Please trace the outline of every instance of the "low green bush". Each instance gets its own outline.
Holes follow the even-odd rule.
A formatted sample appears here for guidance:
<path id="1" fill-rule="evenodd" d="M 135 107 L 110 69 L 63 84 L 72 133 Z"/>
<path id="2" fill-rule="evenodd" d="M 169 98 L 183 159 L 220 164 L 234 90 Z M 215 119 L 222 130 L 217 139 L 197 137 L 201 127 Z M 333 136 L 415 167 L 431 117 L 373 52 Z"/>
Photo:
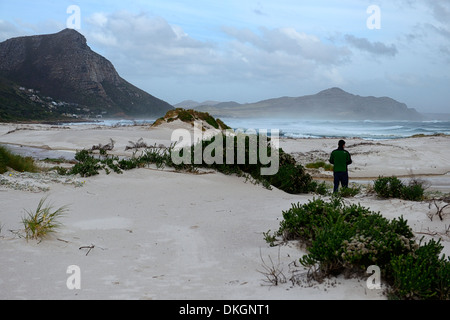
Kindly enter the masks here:
<path id="1" fill-rule="evenodd" d="M 413 180 L 406 186 L 399 178 L 392 176 L 394 177 L 379 177 L 374 183 L 374 190 L 379 197 L 386 198 L 397 198 L 414 201 L 418 201 L 423 200 L 424 194 L 424 189 L 423 184 L 419 181 Z"/>
<path id="2" fill-rule="evenodd" d="M 315 169 L 324 168 L 325 171 L 333 171 L 333 165 L 329 164 L 322 160 L 317 161 L 312 163 L 309 163 L 305 165 L 306 168 Z"/>
<path id="3" fill-rule="evenodd" d="M 379 196 L 385 198 L 400 198 L 401 196 L 401 190 L 403 186 L 403 183 L 396 177 L 379 177 L 374 183 L 374 190 L 377 194 Z"/>
<path id="4" fill-rule="evenodd" d="M 319 182 L 313 180 L 309 183 L 311 192 L 313 192 L 324 196 L 329 194 L 330 192 L 330 188 L 325 181 Z"/>
<path id="5" fill-rule="evenodd" d="M 360 193 L 361 189 L 359 186 L 353 185 L 354 186 L 344 187 L 340 188 L 338 191 L 338 195 L 344 198 L 353 197 L 358 194 Z"/>
<path id="6" fill-rule="evenodd" d="M 86 177 L 98 174 L 100 170 L 105 170 L 107 174 L 112 170 L 118 173 L 138 167 L 142 167 L 151 164 L 156 164 L 157 168 L 162 168 L 166 166 L 175 168 L 177 170 L 184 170 L 191 171 L 199 167 L 204 167 L 213 169 L 225 174 L 229 174 L 248 175 L 257 182 L 262 184 L 267 187 L 273 186 L 291 194 L 314 192 L 324 192 L 324 186 L 318 184 L 313 181 L 311 176 L 305 171 L 304 167 L 296 163 L 295 159 L 281 149 L 277 150 L 272 149 L 270 145 L 266 145 L 268 158 L 276 151 L 279 157 L 279 169 L 274 175 L 264 176 L 261 175 L 261 169 L 270 165 L 262 165 L 260 158 L 260 153 L 258 148 L 255 154 L 250 154 L 255 151 L 250 147 L 250 136 L 245 136 L 245 162 L 240 164 L 236 156 L 239 155 L 237 137 L 234 137 L 234 150 L 228 150 L 226 143 L 226 137 L 222 134 L 223 147 L 222 152 L 222 163 L 215 163 L 209 164 L 203 159 L 201 164 L 195 164 L 194 158 L 196 149 L 198 145 L 191 146 L 190 153 L 190 160 L 188 164 L 175 164 L 172 160 L 171 154 L 173 151 L 174 145 L 167 148 L 148 148 L 139 156 L 120 160 L 116 157 L 105 154 L 97 156 L 90 150 L 82 150 L 77 152 L 75 158 L 77 162 L 72 169 L 68 171 L 68 174 L 79 174 L 84 177 Z M 202 153 L 214 142 L 217 136 L 207 140 L 200 141 Z M 232 164 L 227 163 L 227 152 L 233 152 L 234 158 Z M 254 137 L 255 145 L 260 148 L 259 139 L 262 138 L 258 135 Z M 186 150 L 182 149 L 176 152 L 180 152 L 180 158 Z M 256 159 L 256 163 L 249 163 L 250 158 Z M 215 153 L 210 156 L 214 157 Z"/>
<path id="7" fill-rule="evenodd" d="M 406 200 L 415 201 L 420 201 L 424 199 L 424 190 L 425 192 L 423 185 L 419 182 L 412 180 L 407 186 L 403 186 L 401 193 L 402 194 L 401 198 Z"/>
<path id="8" fill-rule="evenodd" d="M 370 265 L 377 265 L 382 271 L 382 275 L 390 286 L 390 296 L 403 299 L 414 298 L 426 299 L 433 298 L 446 299 L 450 298 L 449 294 L 450 264 L 449 258 L 439 257 L 442 246 L 432 240 L 428 243 L 422 246 L 416 243 L 414 235 L 406 220 L 402 217 L 391 220 L 384 217 L 378 212 L 373 212 L 366 208 L 359 205 L 347 205 L 338 197 L 332 197 L 329 202 L 319 199 L 310 200 L 307 204 L 292 204 L 291 209 L 284 211 L 279 230 L 272 234 L 264 233 L 266 241 L 273 245 L 277 237 L 282 237 L 283 241 L 294 240 L 299 240 L 307 246 L 309 253 L 299 259 L 301 264 L 312 269 L 315 276 L 321 278 L 346 272 L 364 272 Z"/>
<path id="9" fill-rule="evenodd" d="M 450 264 L 448 258 L 446 260 L 445 255 L 439 256 L 443 248 L 439 241 L 432 240 L 420 247 L 412 254 L 405 254 L 394 257 L 391 262 L 393 273 L 393 289 L 390 293 L 391 297 L 396 298 L 421 299 L 450 299 Z"/>
<path id="10" fill-rule="evenodd" d="M 307 193 L 310 191 L 314 191 L 314 184 L 312 184 L 312 177 L 308 174 L 307 174 L 302 166 L 297 164 L 285 164 L 287 165 L 280 166 L 278 171 L 275 175 L 266 177 L 270 184 L 277 188 L 282 190 L 288 193 L 294 194 L 299 193 Z"/>
<path id="11" fill-rule="evenodd" d="M 264 185 L 270 185 L 289 193 L 295 194 L 298 193 L 306 193 L 316 190 L 317 185 L 313 183 L 312 177 L 305 171 L 304 167 L 296 163 L 295 159 L 289 154 L 285 153 L 281 148 L 277 150 L 273 149 L 270 145 L 266 146 L 266 153 L 270 158 L 274 152 L 278 153 L 279 161 L 279 169 L 274 175 L 264 176 L 261 175 L 261 168 L 270 166 L 270 164 L 266 165 L 261 164 L 259 147 L 261 147 L 259 138 L 265 138 L 258 135 L 254 137 L 244 136 L 245 141 L 244 145 L 245 149 L 245 163 L 240 164 L 236 156 L 243 150 L 239 150 L 238 136 L 234 136 L 233 150 L 228 150 L 226 143 L 227 138 L 222 134 L 223 147 L 222 152 L 222 164 L 208 164 L 203 161 L 200 166 L 214 169 L 225 174 L 243 173 L 248 174 L 254 179 Z M 202 153 L 211 144 L 215 142 L 216 136 L 209 140 L 200 141 Z M 227 153 L 232 152 L 234 159 L 231 165 L 227 163 Z M 194 151 L 197 146 L 192 146 L 191 153 L 191 163 L 194 163 Z M 254 151 L 250 146 L 252 138 L 258 149 Z M 257 159 L 255 164 L 250 164 L 249 158 Z"/>
<path id="12" fill-rule="evenodd" d="M 82 150 L 77 152 L 75 156 L 75 160 L 78 161 L 72 168 L 72 169 L 67 172 L 71 175 L 74 174 L 78 174 L 83 177 L 88 177 L 98 175 L 100 170 L 103 168 L 101 164 L 99 159 L 95 158 L 91 151 L 87 150 Z"/>

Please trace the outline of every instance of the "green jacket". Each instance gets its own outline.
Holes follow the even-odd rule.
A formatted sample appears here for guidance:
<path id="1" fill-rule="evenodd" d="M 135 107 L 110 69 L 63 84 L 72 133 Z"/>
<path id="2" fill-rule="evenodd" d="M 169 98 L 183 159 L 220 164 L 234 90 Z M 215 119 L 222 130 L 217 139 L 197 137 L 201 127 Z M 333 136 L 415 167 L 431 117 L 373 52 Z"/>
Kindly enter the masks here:
<path id="1" fill-rule="evenodd" d="M 334 165 L 334 172 L 346 172 L 348 171 L 347 166 L 351 164 L 352 162 L 351 156 L 349 152 L 341 148 L 338 148 L 332 152 L 330 157 L 329 162 Z"/>

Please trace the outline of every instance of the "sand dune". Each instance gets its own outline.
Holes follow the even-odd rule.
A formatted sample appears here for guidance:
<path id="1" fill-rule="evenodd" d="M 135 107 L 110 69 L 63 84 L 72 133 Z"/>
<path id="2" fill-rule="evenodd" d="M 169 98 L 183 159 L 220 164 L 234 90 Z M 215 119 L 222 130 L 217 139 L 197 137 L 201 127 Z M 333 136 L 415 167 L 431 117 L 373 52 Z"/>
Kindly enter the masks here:
<path id="1" fill-rule="evenodd" d="M 383 290 L 369 290 L 363 280 L 338 278 L 326 280 L 323 284 L 307 283 L 305 270 L 298 265 L 298 258 L 305 253 L 295 242 L 271 248 L 265 241 L 262 233 L 278 229 L 283 210 L 289 209 L 292 203 L 305 203 L 315 195 L 291 195 L 276 189 L 268 190 L 237 177 L 206 171 L 201 174 L 174 172 L 168 168 L 160 171 L 153 167 L 128 171 L 123 174 L 101 174 L 91 178 L 72 177 L 68 181 L 48 178 L 38 182 L 47 188 L 22 190 L 0 185 L 0 257 L 0 299 L 250 299 L 384 299 Z M 348 141 L 347 146 L 354 160 L 350 173 L 351 177 L 365 179 L 382 175 L 408 175 L 411 171 L 416 175 L 445 174 L 450 172 L 449 137 L 432 137 L 370 142 L 354 139 Z M 78 150 L 114 139 L 116 153 L 123 155 L 131 154 L 125 148 L 130 140 L 135 141 L 141 138 L 149 144 L 170 145 L 171 132 L 180 125 L 175 123 L 168 127 L 152 129 L 142 126 L 115 128 L 80 126 L 63 128 L 46 125 L 0 125 L 0 142 L 58 150 Z M 404 215 L 415 232 L 441 232 L 448 224 L 449 214 L 444 222 L 429 219 L 426 214 L 433 210 L 424 202 L 411 202 L 397 199 L 381 200 L 372 195 L 360 195 L 347 201 L 361 204 L 392 218 Z M 63 227 L 42 242 L 20 238 L 21 220 L 27 210 L 35 209 L 40 199 L 46 195 L 55 207 L 69 205 L 69 212 L 61 220 Z M 337 146 L 336 139 L 287 139 L 280 142 L 281 147 L 295 156 L 301 162 L 323 158 Z M 260 272 L 270 259 L 288 276 L 294 271 L 305 278 L 303 285 L 293 285 L 289 282 L 275 286 L 269 286 Z M 70 265 L 78 265 L 81 273 L 81 289 L 69 290 L 66 283 L 71 274 L 66 272 Z M 18 182 L 28 179 L 31 185 L 38 180 L 16 173 L 6 173 L 4 179 L 14 179 Z M 450 238 L 443 237 L 444 253 L 450 255 Z"/>

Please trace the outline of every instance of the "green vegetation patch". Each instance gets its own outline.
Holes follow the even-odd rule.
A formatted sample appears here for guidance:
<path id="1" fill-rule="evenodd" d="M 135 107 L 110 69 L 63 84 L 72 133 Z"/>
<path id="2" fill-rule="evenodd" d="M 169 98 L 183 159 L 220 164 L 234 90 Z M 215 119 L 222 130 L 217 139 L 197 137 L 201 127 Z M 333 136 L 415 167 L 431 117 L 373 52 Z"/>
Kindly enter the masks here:
<path id="1" fill-rule="evenodd" d="M 16 155 L 10 152 L 6 147 L 0 146 L 0 175 L 8 171 L 8 168 L 21 172 L 38 172 L 39 170 L 34 161 L 31 157 L 23 157 L 19 155 Z"/>
<path id="2" fill-rule="evenodd" d="M 223 130 L 230 129 L 230 127 L 225 124 L 222 120 L 216 119 L 207 112 L 202 112 L 191 109 L 178 108 L 173 110 L 168 111 L 165 116 L 160 118 L 156 120 L 153 126 L 158 126 L 165 122 L 169 123 L 178 120 L 188 123 L 192 123 L 195 121 L 204 121 L 216 129 Z"/>
<path id="3" fill-rule="evenodd" d="M 371 264 L 378 266 L 384 279 L 389 286 L 388 294 L 390 298 L 407 299 L 450 299 L 450 257 L 440 256 L 443 247 L 440 242 L 432 240 L 422 245 L 422 241 L 416 243 L 414 234 L 403 217 L 390 220 L 384 217 L 378 212 L 373 212 L 366 208 L 359 205 L 347 205 L 340 197 L 333 197 L 329 202 L 319 199 L 310 200 L 307 204 L 293 204 L 291 209 L 283 212 L 283 219 L 280 223 L 280 228 L 271 236 L 269 232 L 264 234 L 266 241 L 273 245 L 277 238 L 281 236 L 284 241 L 293 240 L 299 240 L 307 246 L 309 253 L 300 258 L 299 262 L 310 269 L 312 276 L 319 280 L 328 276 L 351 272 L 363 274 Z"/>
<path id="4" fill-rule="evenodd" d="M 313 192 L 324 192 L 324 184 L 317 184 L 301 165 L 297 164 L 294 158 L 281 149 L 275 150 L 267 143 L 265 154 L 270 157 L 274 152 L 279 154 L 279 170 L 273 175 L 261 176 L 261 169 L 271 165 L 263 165 L 259 156 L 263 152 L 259 152 L 260 145 L 258 136 L 245 136 L 245 159 L 256 158 L 256 163 L 239 163 L 237 156 L 243 150 L 238 150 L 238 137 L 234 137 L 234 149 L 227 148 L 226 143 L 227 137 L 221 132 L 223 144 L 221 152 L 223 159 L 208 165 L 203 158 L 201 164 L 195 164 L 195 150 L 200 148 L 202 156 L 207 148 L 211 149 L 211 145 L 218 136 L 200 142 L 189 149 L 189 162 L 177 164 L 172 161 L 172 152 L 178 152 L 181 158 L 185 149 L 174 151 L 174 145 L 167 148 L 150 147 L 142 151 L 141 155 L 123 159 L 106 154 L 95 154 L 90 150 L 82 150 L 77 152 L 75 158 L 78 162 L 66 174 L 79 174 L 83 177 L 93 176 L 104 170 L 108 174 L 112 171 L 119 173 L 123 171 L 155 164 L 158 168 L 171 167 L 177 170 L 194 171 L 198 168 L 209 168 L 225 174 L 235 174 L 249 178 L 269 188 L 273 186 L 289 193 L 295 194 Z M 227 164 L 228 152 L 233 154 L 233 164 Z M 258 147 L 256 151 L 249 147 L 251 138 Z"/>
<path id="5" fill-rule="evenodd" d="M 407 186 L 399 179 L 393 176 L 394 177 L 379 177 L 374 183 L 374 190 L 379 197 L 386 198 L 398 198 L 406 200 L 417 201 L 423 200 L 425 188 L 424 187 L 424 183 L 421 181 L 412 179 Z"/>
<path id="6" fill-rule="evenodd" d="M 320 160 L 313 163 L 309 163 L 305 165 L 305 167 L 311 169 L 315 169 L 324 168 L 325 171 L 333 171 L 333 165 L 327 163 L 324 161 Z"/>

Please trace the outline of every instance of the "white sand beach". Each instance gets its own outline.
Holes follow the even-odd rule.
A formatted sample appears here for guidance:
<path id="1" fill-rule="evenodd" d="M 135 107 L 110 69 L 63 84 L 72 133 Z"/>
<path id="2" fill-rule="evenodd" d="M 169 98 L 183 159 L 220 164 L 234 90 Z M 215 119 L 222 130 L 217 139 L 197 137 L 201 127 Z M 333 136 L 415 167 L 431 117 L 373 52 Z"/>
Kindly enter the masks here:
<path id="1" fill-rule="evenodd" d="M 9 183 L 0 184 L 0 299 L 170 299 L 241 300 L 356 299 L 386 299 L 382 289 L 368 289 L 364 279 L 327 278 L 323 283 L 307 282 L 305 270 L 297 261 L 306 251 L 293 242 L 271 248 L 264 240 L 264 232 L 277 230 L 284 210 L 288 210 L 292 203 L 304 203 L 318 196 L 312 194 L 292 195 L 276 189 L 269 190 L 238 177 L 205 170 L 198 174 L 176 172 L 168 168 L 161 170 L 151 167 L 127 171 L 122 174 L 102 174 L 92 177 L 57 177 L 50 174 L 38 175 L 9 172 L 0 177 Z M 432 136 L 383 141 L 347 140 L 347 149 L 354 159 L 350 172 L 350 180 L 369 181 L 381 175 L 407 176 L 411 174 L 436 179 L 435 189 L 447 192 L 450 168 L 450 136 Z M 0 124 L 0 143 L 74 152 L 100 143 L 105 144 L 112 138 L 115 142 L 114 154 L 131 155 L 125 148 L 128 144 L 141 138 L 149 145 L 170 145 L 171 132 L 181 124 L 175 122 L 164 127 L 135 126 L 114 128 L 91 125 L 62 127 L 37 124 Z M 426 216 L 436 210 L 426 202 L 413 202 L 396 199 L 380 200 L 374 195 L 361 194 L 346 201 L 358 203 L 391 219 L 403 215 L 419 238 L 426 234 L 435 234 L 435 239 L 441 237 L 445 255 L 450 255 L 450 237 L 443 234 L 450 221 L 450 212 L 444 221 Z M 25 210 L 33 210 L 45 195 L 57 207 L 68 205 L 70 209 L 61 220 L 62 227 L 43 241 L 27 240 L 20 236 Z M 279 145 L 303 164 L 326 158 L 337 145 L 337 139 L 282 139 Z M 271 266 L 271 261 L 288 279 L 294 271 L 298 279 L 304 279 L 303 284 L 293 284 L 289 280 L 276 286 L 265 282 L 264 263 Z M 65 283 L 70 275 L 66 271 L 70 265 L 80 266 L 81 289 L 70 290 Z M 330 177 L 331 173 L 319 172 L 318 177 Z"/>

